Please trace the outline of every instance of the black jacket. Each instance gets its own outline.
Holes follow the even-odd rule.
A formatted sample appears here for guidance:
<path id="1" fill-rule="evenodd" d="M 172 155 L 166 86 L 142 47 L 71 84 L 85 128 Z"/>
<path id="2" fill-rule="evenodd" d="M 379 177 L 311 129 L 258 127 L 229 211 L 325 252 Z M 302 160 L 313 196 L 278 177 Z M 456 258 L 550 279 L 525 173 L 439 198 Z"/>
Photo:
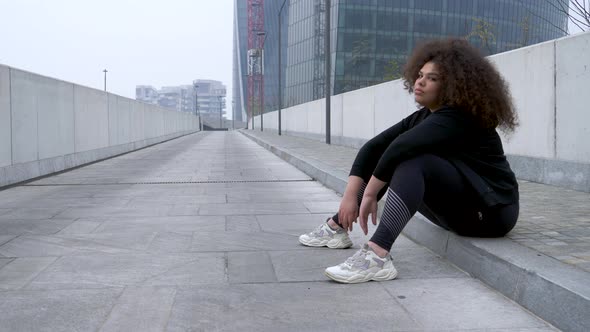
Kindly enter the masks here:
<path id="1" fill-rule="evenodd" d="M 499 204 L 512 204 L 518 202 L 519 197 L 517 181 L 505 156 L 501 140 L 496 130 L 492 128 L 488 129 L 480 127 L 473 116 L 466 112 L 450 108 L 445 108 L 432 112 L 425 107 L 412 114 L 367 142 L 360 150 L 353 164 L 350 174 L 361 177 L 369 170 L 373 170 L 373 175 L 382 181 L 389 182 L 397 165 L 401 162 L 418 155 L 427 153 L 437 155 L 451 162 L 473 187 L 486 206 L 493 206 Z"/>

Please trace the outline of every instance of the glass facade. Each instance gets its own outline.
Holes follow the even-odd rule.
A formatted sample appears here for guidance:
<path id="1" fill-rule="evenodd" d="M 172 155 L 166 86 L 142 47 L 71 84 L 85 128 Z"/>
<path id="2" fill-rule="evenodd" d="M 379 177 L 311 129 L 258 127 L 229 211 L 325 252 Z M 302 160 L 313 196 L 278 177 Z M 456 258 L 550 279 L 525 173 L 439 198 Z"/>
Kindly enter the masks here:
<path id="1" fill-rule="evenodd" d="M 414 46 L 422 40 L 451 36 L 466 38 L 486 55 L 498 53 L 564 36 L 568 17 L 549 2 L 534 0 L 331 0 L 331 26 L 332 95 L 376 84 L 399 77 L 401 69 Z M 278 109 L 278 15 L 281 5 L 285 2 L 281 15 L 281 42 L 282 108 L 289 107 L 324 97 L 324 71 L 325 0 L 265 0 L 265 27 L 266 31 L 265 54 L 265 113 Z M 243 3 L 242 10 L 246 11 L 247 0 L 236 0 Z M 244 86 L 248 78 L 244 77 L 242 81 Z"/>
<path id="2" fill-rule="evenodd" d="M 527 0 L 339 0 L 337 41 L 336 47 L 335 77 L 333 95 L 387 81 L 398 77 L 407 57 L 416 44 L 422 40 L 450 36 L 466 38 L 486 55 L 498 53 L 564 36 L 568 17 L 547 1 Z"/>
<path id="3" fill-rule="evenodd" d="M 247 0 L 234 0 L 234 13 L 233 56 L 233 73 L 232 104 L 233 109 L 232 113 L 236 121 L 247 121 L 246 111 L 247 103 L 246 99 L 247 95 L 247 55 L 248 35 L 247 20 L 248 16 L 247 9 Z"/>
<path id="4" fill-rule="evenodd" d="M 282 72 L 281 75 L 281 85 L 284 91 L 285 83 L 285 73 L 287 57 L 288 26 L 289 10 L 289 0 L 266 0 L 264 4 L 265 25 L 266 38 L 264 44 L 264 108 L 266 112 L 277 110 L 279 101 L 279 85 L 278 81 L 279 77 L 279 30 L 281 34 L 280 41 L 282 45 L 280 51 Z"/>
<path id="5" fill-rule="evenodd" d="M 290 15 L 288 21 L 288 34 L 286 68 L 286 78 L 283 103 L 283 107 L 288 107 L 309 101 L 325 97 L 325 57 L 326 11 L 325 0 L 290 0 Z M 336 32 L 338 28 L 334 23 L 338 6 L 338 1 L 332 1 L 330 12 L 331 17 L 330 32 L 330 51 L 332 62 L 334 64 Z"/>

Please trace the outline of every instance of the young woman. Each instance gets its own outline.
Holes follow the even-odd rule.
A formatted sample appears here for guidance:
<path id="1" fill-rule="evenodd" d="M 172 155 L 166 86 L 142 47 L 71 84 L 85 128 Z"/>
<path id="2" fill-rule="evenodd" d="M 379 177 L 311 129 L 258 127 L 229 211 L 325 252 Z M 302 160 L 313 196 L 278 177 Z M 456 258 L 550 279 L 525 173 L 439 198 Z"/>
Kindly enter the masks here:
<path id="1" fill-rule="evenodd" d="M 353 164 L 338 213 L 310 233 L 299 236 L 299 241 L 306 246 L 327 246 L 331 248 L 346 248 L 353 245 L 347 233 L 358 218 L 362 229 L 366 236 L 369 215 L 376 226 L 377 202 L 387 191 L 387 197 L 379 225 L 368 243 L 342 264 L 327 268 L 325 272 L 328 277 L 343 284 L 394 279 L 398 275 L 389 252 L 394 242 L 410 219 L 417 211 L 439 226 L 463 236 L 482 237 L 502 237 L 514 227 L 519 214 L 519 197 L 517 181 L 506 159 L 496 127 L 510 133 L 517 125 L 516 115 L 507 86 L 497 70 L 477 50 L 461 38 L 428 42 L 416 48 L 408 60 L 403 76 L 405 88 L 414 95 L 416 101 L 422 108 L 367 142 L 359 151 Z"/>

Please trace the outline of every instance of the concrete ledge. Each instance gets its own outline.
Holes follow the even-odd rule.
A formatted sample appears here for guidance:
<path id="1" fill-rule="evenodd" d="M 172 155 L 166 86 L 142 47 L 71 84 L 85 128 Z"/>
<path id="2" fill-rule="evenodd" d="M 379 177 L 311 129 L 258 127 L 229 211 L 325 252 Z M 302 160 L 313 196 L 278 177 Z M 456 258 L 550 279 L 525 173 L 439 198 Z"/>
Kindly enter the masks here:
<path id="1" fill-rule="evenodd" d="M 367 139 L 347 137 L 341 136 L 331 136 L 331 144 L 337 145 L 355 148 L 359 148 L 363 146 L 368 140 Z M 318 141 L 325 142 L 325 134 L 319 134 L 302 132 L 286 131 L 282 131 L 285 135 L 305 138 L 308 139 L 312 139 Z M 278 131 L 274 129 L 264 129 L 265 133 L 267 131 L 269 132 L 278 133 Z"/>
<path id="2" fill-rule="evenodd" d="M 514 171 L 518 178 L 534 182 L 547 184 L 571 189 L 579 191 L 590 192 L 590 164 L 576 162 L 538 158 L 513 155 L 508 155 L 507 157 Z"/>
<path id="3" fill-rule="evenodd" d="M 507 238 L 495 239 L 485 239 L 461 237 L 445 230 L 431 223 L 424 217 L 417 214 L 404 230 L 404 235 L 450 261 L 457 266 L 562 330 L 567 331 L 590 331 L 590 275 L 586 272 L 546 256 L 536 251 L 523 246 Z M 340 193 L 344 192 L 348 175 L 321 163 L 308 160 L 304 157 L 276 147 L 246 131 L 240 132 L 326 186 Z"/>
<path id="4" fill-rule="evenodd" d="M 450 233 L 431 223 L 422 216 L 418 215 L 404 228 L 404 234 L 416 242 L 430 249 L 513 300 L 545 320 L 565 331 L 590 331 L 590 275 L 586 272 L 546 256 L 536 251 L 518 244 L 508 238 L 492 239 L 466 238 Z"/>
<path id="5" fill-rule="evenodd" d="M 119 145 L 61 156 L 19 164 L 4 167 L 0 168 L 0 188 L 8 186 L 66 170 L 113 157 L 119 155 L 137 150 L 183 136 L 194 133 L 191 131 L 167 135 Z"/>

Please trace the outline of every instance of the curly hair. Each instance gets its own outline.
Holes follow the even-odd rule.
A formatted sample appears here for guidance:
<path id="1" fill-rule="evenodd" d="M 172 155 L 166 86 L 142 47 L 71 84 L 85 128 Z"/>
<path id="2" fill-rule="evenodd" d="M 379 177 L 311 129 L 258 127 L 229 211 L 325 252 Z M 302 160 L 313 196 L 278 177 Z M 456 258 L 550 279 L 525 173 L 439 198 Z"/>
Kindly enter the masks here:
<path id="1" fill-rule="evenodd" d="M 485 128 L 494 128 L 498 127 L 507 133 L 512 132 L 518 125 L 517 115 L 515 111 L 507 84 L 492 64 L 478 50 L 463 39 L 430 40 L 416 47 L 405 66 L 403 76 L 405 88 L 412 94 L 420 70 L 428 62 L 432 62 L 436 65 L 441 77 L 441 89 L 439 97 L 440 104 L 469 112 L 476 118 L 481 126 Z"/>

